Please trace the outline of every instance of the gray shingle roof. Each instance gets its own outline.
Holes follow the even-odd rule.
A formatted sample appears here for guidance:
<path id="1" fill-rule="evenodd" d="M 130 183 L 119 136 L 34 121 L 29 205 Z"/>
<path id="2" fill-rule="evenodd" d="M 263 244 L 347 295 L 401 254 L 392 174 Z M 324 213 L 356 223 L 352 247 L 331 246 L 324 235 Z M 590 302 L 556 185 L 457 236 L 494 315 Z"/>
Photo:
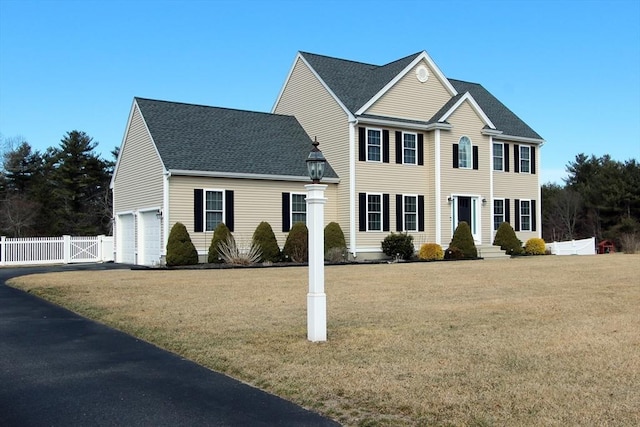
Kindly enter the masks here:
<path id="1" fill-rule="evenodd" d="M 308 177 L 305 161 L 312 147 L 311 140 L 295 117 L 282 115 L 138 98 L 136 96 L 135 100 L 148 127 L 165 167 L 170 170 L 180 170 L 275 175 L 298 177 Z M 337 178 L 336 174 L 328 164 L 325 177 Z"/>
<path id="2" fill-rule="evenodd" d="M 368 64 L 313 54 L 305 52 L 300 53 L 350 112 L 354 113 L 365 104 L 417 57 L 421 52 L 406 57 L 382 66 Z M 480 107 L 499 130 L 508 135 L 538 139 L 543 138 L 537 133 L 482 86 L 478 84 L 457 80 L 448 79 L 459 94 L 451 98 L 429 122 L 435 122 L 465 93 L 469 91 Z"/>

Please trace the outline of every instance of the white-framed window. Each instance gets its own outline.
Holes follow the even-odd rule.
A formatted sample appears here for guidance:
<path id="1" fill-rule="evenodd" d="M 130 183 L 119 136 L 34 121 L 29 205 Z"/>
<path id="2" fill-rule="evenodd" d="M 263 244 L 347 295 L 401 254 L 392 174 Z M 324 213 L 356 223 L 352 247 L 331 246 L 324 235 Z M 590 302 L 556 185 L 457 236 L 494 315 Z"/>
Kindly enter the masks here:
<path id="1" fill-rule="evenodd" d="M 381 162 L 382 160 L 381 154 L 382 150 L 382 131 L 378 129 L 367 129 L 367 161 Z"/>
<path id="2" fill-rule="evenodd" d="M 531 151 L 529 146 L 523 145 L 519 145 L 520 155 L 520 173 L 530 173 L 531 169 L 530 168 Z"/>
<path id="3" fill-rule="evenodd" d="M 531 231 L 531 200 L 520 200 L 520 231 Z"/>
<path id="4" fill-rule="evenodd" d="M 417 164 L 417 133 L 403 133 L 403 164 Z"/>
<path id="5" fill-rule="evenodd" d="M 493 143 L 493 171 L 504 171 L 504 143 Z"/>
<path id="6" fill-rule="evenodd" d="M 418 231 L 418 195 L 403 195 L 403 217 L 404 231 Z"/>
<path id="7" fill-rule="evenodd" d="M 367 193 L 367 231 L 382 231 L 382 194 L 375 194 Z"/>
<path id="8" fill-rule="evenodd" d="M 493 204 L 493 229 L 494 231 L 498 229 L 501 223 L 505 221 L 505 208 L 504 203 L 505 203 L 504 199 L 494 199 Z"/>
<path id="9" fill-rule="evenodd" d="M 471 141 L 468 137 L 464 136 L 459 139 L 458 164 L 459 168 L 472 168 L 472 146 Z"/>
<path id="10" fill-rule="evenodd" d="M 306 224 L 306 194 L 302 193 L 291 193 L 290 202 L 290 211 L 291 219 L 290 226 L 298 222 L 302 222 Z"/>
<path id="11" fill-rule="evenodd" d="M 224 190 L 205 190 L 204 216 L 205 220 L 205 231 L 214 231 L 217 226 L 223 221 L 224 215 Z"/>

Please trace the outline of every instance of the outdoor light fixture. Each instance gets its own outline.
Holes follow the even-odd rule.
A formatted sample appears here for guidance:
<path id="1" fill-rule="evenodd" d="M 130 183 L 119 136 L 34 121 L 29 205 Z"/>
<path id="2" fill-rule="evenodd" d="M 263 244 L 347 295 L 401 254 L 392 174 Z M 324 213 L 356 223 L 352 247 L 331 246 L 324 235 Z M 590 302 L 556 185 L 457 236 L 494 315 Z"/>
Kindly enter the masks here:
<path id="1" fill-rule="evenodd" d="M 486 205 L 487 200 L 485 199 L 487 198 L 483 198 L 482 200 L 482 204 L 483 206 Z"/>
<path id="2" fill-rule="evenodd" d="M 160 210 L 159 208 L 156 212 L 156 218 L 158 219 L 162 219 L 163 215 L 161 208 Z"/>
<path id="3" fill-rule="evenodd" d="M 324 175 L 325 166 L 326 160 L 322 153 L 318 148 L 319 144 L 316 137 L 314 137 L 313 148 L 310 153 L 306 161 L 308 172 L 310 178 L 314 184 L 319 184 L 322 179 Z"/>
<path id="4" fill-rule="evenodd" d="M 447 199 L 447 200 L 450 205 L 453 201 L 453 197 L 451 196 L 450 195 Z"/>

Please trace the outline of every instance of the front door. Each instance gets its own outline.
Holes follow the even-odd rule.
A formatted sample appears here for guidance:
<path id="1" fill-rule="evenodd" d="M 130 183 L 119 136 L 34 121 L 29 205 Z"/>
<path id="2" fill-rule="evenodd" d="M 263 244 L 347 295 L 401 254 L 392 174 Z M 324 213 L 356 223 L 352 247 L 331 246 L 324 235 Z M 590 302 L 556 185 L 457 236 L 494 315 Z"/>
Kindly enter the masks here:
<path id="1" fill-rule="evenodd" d="M 458 202 L 458 223 L 465 221 L 473 230 L 472 223 L 471 199 L 471 197 L 464 197 L 460 196 L 457 198 Z"/>
<path id="2" fill-rule="evenodd" d="M 480 231 L 480 208 L 479 210 L 480 202 L 479 197 L 469 196 L 455 196 L 454 198 L 455 202 L 453 206 L 453 218 L 452 227 L 453 225 L 452 233 L 461 221 L 465 221 L 469 225 L 475 242 L 479 244 L 481 240 Z"/>

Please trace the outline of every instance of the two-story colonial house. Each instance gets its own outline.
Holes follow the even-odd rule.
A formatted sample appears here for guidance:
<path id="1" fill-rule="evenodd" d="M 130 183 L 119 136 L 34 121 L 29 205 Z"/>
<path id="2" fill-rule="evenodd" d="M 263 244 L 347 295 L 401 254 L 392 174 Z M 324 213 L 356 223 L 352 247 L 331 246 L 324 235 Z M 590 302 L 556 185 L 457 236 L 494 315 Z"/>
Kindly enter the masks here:
<path id="1" fill-rule="evenodd" d="M 235 234 L 249 238 L 261 220 L 271 223 L 281 248 L 291 225 L 297 221 L 305 221 L 304 184 L 308 182 L 304 161 L 315 136 L 329 164 L 325 181 L 328 185 L 325 223 L 336 220 L 345 232 L 349 252 L 354 259 L 381 257 L 381 241 L 391 232 L 407 232 L 413 235 L 416 243 L 437 242 L 446 248 L 459 221 L 468 221 L 477 245 L 490 245 L 500 222 L 510 222 L 521 240 L 540 236 L 539 148 L 545 140 L 479 84 L 447 78 L 425 51 L 379 66 L 302 52 L 296 57 L 270 114 L 139 98 L 134 99 L 112 182 L 116 261 L 153 265 L 163 259 L 170 227 L 177 222 L 185 223 L 203 260 L 217 223 L 226 222 Z"/>

